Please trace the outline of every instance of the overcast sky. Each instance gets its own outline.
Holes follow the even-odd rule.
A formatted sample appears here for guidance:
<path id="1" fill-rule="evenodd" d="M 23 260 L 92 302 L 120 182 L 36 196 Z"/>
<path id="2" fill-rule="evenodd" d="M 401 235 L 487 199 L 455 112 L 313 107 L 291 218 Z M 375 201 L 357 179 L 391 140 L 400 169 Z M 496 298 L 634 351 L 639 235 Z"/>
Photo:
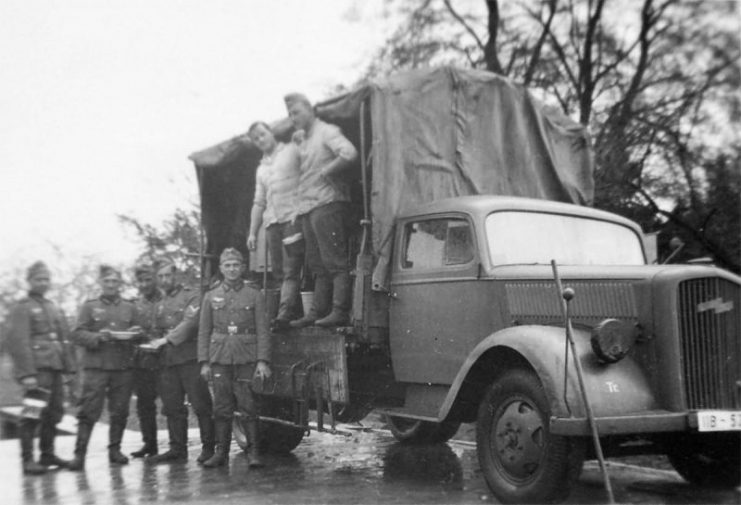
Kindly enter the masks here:
<path id="1" fill-rule="evenodd" d="M 313 99 L 325 98 L 336 84 L 349 84 L 359 77 L 372 53 L 382 44 L 391 27 L 382 19 L 383 0 L 240 0 L 213 1 L 101 0 L 1 0 L 0 63 L 0 154 L 2 237 L 0 241 L 0 271 L 14 269 L 38 258 L 54 261 L 53 246 L 59 246 L 70 262 L 84 255 L 116 263 L 132 261 L 138 250 L 114 216 L 121 212 L 156 224 L 197 194 L 188 154 L 243 132 L 256 119 L 273 120 L 284 116 L 283 93 L 303 90 Z"/>

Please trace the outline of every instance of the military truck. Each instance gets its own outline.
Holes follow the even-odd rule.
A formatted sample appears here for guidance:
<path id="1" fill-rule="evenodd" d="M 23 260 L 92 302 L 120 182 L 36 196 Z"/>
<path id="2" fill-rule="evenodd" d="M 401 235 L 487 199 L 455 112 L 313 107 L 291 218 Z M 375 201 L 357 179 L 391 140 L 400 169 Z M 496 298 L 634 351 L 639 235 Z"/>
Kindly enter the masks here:
<path id="1" fill-rule="evenodd" d="M 442 443 L 453 437 L 461 423 L 476 423 L 477 449 L 482 472 L 493 493 L 504 503 L 565 500 L 586 459 L 597 455 L 666 454 L 681 476 L 698 485 L 739 485 L 741 444 L 741 278 L 714 267 L 649 264 L 643 233 L 635 222 L 589 207 L 593 192 L 592 158 L 587 131 L 561 114 L 542 106 L 523 88 L 487 72 L 446 68 L 403 73 L 365 86 L 317 106 L 318 116 L 339 126 L 362 153 L 347 182 L 355 191 L 350 223 L 355 282 L 352 326 L 333 329 L 313 327 L 274 333 L 273 382 L 263 385 L 264 447 L 273 450 L 293 450 L 308 430 L 311 409 L 318 429 L 332 429 L 337 421 L 356 421 L 375 409 L 385 415 L 392 434 L 403 443 Z M 259 151 L 242 135 L 192 155 L 200 187 L 204 236 L 203 285 L 215 276 L 219 251 L 228 245 L 244 250 Z M 291 126 L 285 119 L 272 124 L 280 139 L 290 140 Z M 573 353 L 564 329 L 572 328 Z M 558 289 L 554 274 L 567 289 Z"/>

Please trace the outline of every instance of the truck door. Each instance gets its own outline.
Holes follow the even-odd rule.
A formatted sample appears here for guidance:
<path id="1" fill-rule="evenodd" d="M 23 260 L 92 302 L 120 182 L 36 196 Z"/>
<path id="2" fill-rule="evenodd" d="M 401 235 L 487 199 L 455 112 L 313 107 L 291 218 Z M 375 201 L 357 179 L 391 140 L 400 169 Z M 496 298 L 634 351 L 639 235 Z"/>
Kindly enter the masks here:
<path id="1" fill-rule="evenodd" d="M 477 280 L 479 260 L 471 223 L 466 215 L 448 215 L 407 219 L 398 224 L 391 281 L 390 340 L 392 363 L 396 380 L 404 382 L 450 384 L 481 333 L 479 327 L 485 324 L 480 316 L 487 307 L 484 283 Z"/>

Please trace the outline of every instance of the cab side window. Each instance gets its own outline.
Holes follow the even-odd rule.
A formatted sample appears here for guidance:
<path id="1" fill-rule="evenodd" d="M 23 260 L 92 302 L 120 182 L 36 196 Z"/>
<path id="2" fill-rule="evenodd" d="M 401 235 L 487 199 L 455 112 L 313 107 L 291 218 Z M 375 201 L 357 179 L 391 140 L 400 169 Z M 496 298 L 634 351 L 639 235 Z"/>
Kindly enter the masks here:
<path id="1" fill-rule="evenodd" d="M 454 265 L 466 264 L 474 258 L 470 227 L 466 220 L 458 218 L 438 218 L 417 221 L 406 224 L 404 231 L 404 252 L 401 266 L 405 269 L 431 269 Z"/>

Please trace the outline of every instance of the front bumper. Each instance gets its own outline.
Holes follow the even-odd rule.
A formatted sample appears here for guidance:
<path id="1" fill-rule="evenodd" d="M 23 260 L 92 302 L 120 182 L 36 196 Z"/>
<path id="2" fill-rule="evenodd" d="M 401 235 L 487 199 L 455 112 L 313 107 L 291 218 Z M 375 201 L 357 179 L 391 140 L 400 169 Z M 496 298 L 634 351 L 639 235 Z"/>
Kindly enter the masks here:
<path id="1" fill-rule="evenodd" d="M 699 426 L 698 419 L 698 411 L 688 412 L 673 412 L 662 410 L 656 410 L 621 416 L 595 418 L 598 432 L 600 436 L 648 433 L 698 431 Z M 550 417 L 550 432 L 557 435 L 568 436 L 591 436 L 591 430 L 587 418 L 564 418 Z"/>

